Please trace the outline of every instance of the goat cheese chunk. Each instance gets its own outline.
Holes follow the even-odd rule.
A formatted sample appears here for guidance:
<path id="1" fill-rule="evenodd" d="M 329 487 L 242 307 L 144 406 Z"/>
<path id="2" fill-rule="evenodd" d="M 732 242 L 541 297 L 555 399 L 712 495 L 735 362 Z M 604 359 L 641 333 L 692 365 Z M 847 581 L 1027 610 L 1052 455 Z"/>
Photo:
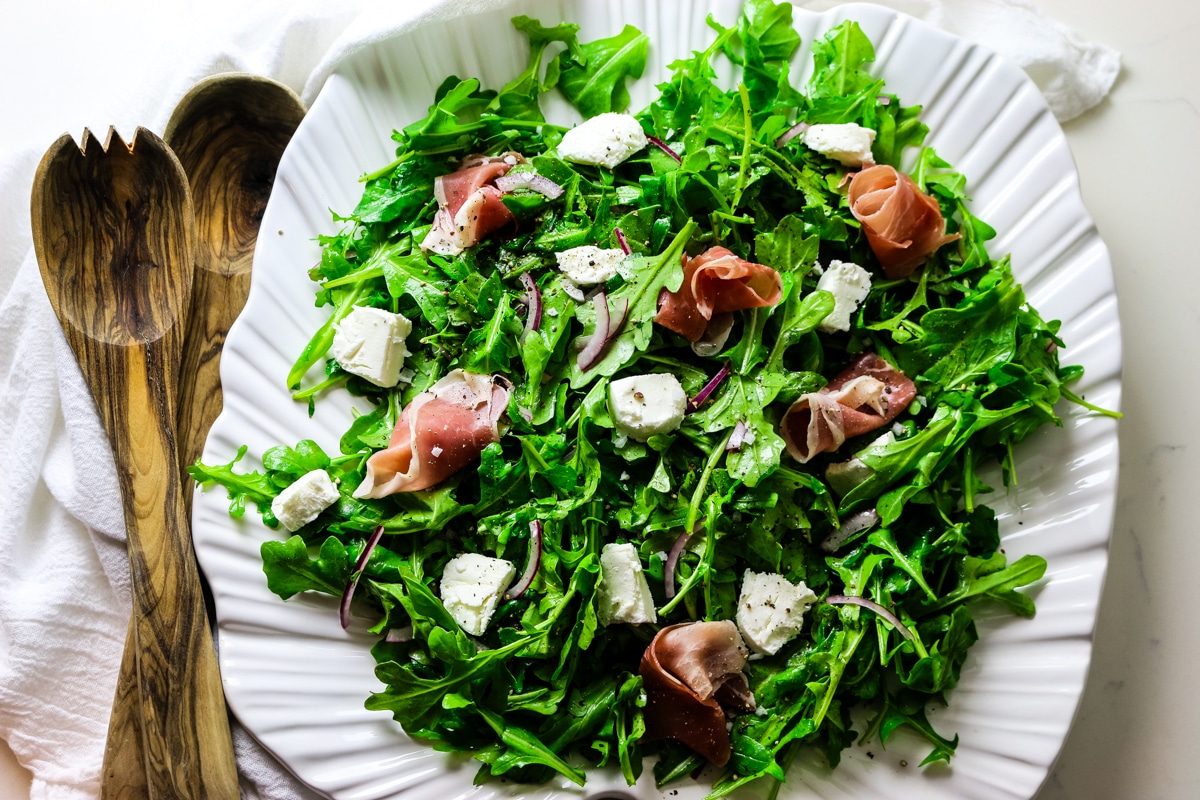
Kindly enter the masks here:
<path id="1" fill-rule="evenodd" d="M 412 328 L 412 322 L 402 315 L 371 307 L 356 307 L 336 326 L 332 347 L 332 355 L 344 370 L 361 377 L 378 386 L 386 388 L 395 386 L 399 381 L 405 357 L 409 354 L 405 346 L 406 339 Z"/>
<path id="2" fill-rule="evenodd" d="M 604 249 L 591 245 L 584 245 L 559 252 L 555 254 L 559 269 L 566 277 L 579 286 L 591 286 L 605 282 L 616 275 L 619 263 L 624 259 L 625 255 L 621 249 Z"/>
<path id="3" fill-rule="evenodd" d="M 440 584 L 441 597 L 444 607 L 467 634 L 479 636 L 484 633 L 500 600 L 516 575 L 515 567 L 508 561 L 473 553 L 463 553 L 447 562 Z"/>
<path id="4" fill-rule="evenodd" d="M 802 582 L 794 585 L 780 575 L 772 573 L 756 573 L 748 569 L 744 575 L 736 615 L 737 626 L 748 645 L 756 652 L 772 656 L 800 632 L 805 611 L 816 601 L 816 595 Z"/>
<path id="5" fill-rule="evenodd" d="M 644 573 L 636 547 L 630 543 L 609 543 L 602 548 L 601 559 L 601 577 L 598 589 L 598 613 L 600 622 L 605 626 L 615 623 L 652 623 L 658 620 L 647 579 Z"/>
<path id="6" fill-rule="evenodd" d="M 282 491 L 271 503 L 272 512 L 289 532 L 294 532 L 316 519 L 319 514 L 338 500 L 339 493 L 328 473 L 323 468 L 308 472 Z"/>
<path id="7" fill-rule="evenodd" d="M 844 123 L 840 124 L 813 124 L 803 132 L 803 143 L 811 149 L 829 157 L 848 167 L 859 167 L 874 163 L 871 149 L 876 133 L 873 129 L 861 127 L 856 123 Z"/>
<path id="8" fill-rule="evenodd" d="M 851 317 L 868 295 L 871 287 L 871 277 L 868 271 L 853 263 L 833 260 L 822 273 L 817 285 L 817 289 L 827 291 L 833 295 L 835 303 L 834 308 L 818 326 L 819 330 L 826 333 L 832 333 L 838 331 L 849 331 Z"/>
<path id="9" fill-rule="evenodd" d="M 633 155 L 647 146 L 648 140 L 639 122 L 629 114 L 606 112 L 585 121 L 565 133 L 558 146 L 558 155 L 566 161 L 603 167 L 613 169 Z"/>
<path id="10" fill-rule="evenodd" d="M 639 441 L 644 441 L 652 436 L 667 433 L 678 428 L 685 415 L 687 398 L 679 381 L 674 375 L 667 373 L 653 373 L 627 377 L 609 383 L 609 408 L 618 433 Z"/>

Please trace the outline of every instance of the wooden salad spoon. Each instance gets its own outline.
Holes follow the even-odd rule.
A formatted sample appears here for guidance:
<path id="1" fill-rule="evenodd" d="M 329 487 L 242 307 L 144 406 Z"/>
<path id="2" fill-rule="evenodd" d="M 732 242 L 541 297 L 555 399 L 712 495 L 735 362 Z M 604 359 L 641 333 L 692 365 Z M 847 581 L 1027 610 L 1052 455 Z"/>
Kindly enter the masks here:
<path id="1" fill-rule="evenodd" d="M 176 429 L 185 507 L 190 512 L 191 484 L 185 468 L 200 457 L 209 429 L 223 406 L 218 363 L 228 331 L 245 304 L 250 284 L 252 259 L 260 224 L 282 153 L 307 110 L 293 90 L 268 78 L 242 73 L 215 74 L 195 85 L 177 104 L 163 135 L 180 161 L 189 180 L 198 236 L 191 305 L 183 344 Z M 137 709 L 136 661 L 131 626 L 120 671 L 104 758 L 102 798 L 144 797 L 141 739 Z"/>
<path id="2" fill-rule="evenodd" d="M 133 594 L 132 631 L 145 782 L 137 789 L 146 797 L 237 798 L 237 775 L 219 672 L 186 517 L 175 434 L 176 394 L 183 328 L 191 292 L 196 231 L 186 176 L 176 157 L 161 139 L 139 126 L 128 146 L 111 127 L 103 146 L 86 129 L 80 147 L 66 134 L 51 146 L 38 166 L 32 193 L 31 214 L 35 250 L 48 296 L 87 382 L 112 447 L 124 502 Z"/>
<path id="3" fill-rule="evenodd" d="M 163 136 L 181 162 L 189 179 L 199 239 L 192 299 L 182 363 L 178 425 L 182 469 L 199 459 L 210 427 L 222 408 L 219 359 L 228 330 L 243 308 L 249 290 L 252 260 L 261 222 L 282 154 L 307 111 L 302 101 L 289 87 L 268 78 L 242 73 L 212 75 L 194 86 L 175 108 Z"/>

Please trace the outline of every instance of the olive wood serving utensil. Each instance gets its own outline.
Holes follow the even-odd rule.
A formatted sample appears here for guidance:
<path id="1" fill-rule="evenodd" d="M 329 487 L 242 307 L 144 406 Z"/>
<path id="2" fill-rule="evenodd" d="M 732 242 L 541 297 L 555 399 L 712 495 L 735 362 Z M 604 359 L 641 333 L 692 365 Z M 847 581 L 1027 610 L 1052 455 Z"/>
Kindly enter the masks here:
<path id="1" fill-rule="evenodd" d="M 191 307 L 182 361 L 178 426 L 182 468 L 200 458 L 208 431 L 222 407 L 219 358 L 228 330 L 244 306 L 250 285 L 252 258 L 261 222 L 282 154 L 307 111 L 302 101 L 290 88 L 267 78 L 243 73 L 218 74 L 198 83 L 179 102 L 166 127 L 163 138 L 177 155 L 189 179 L 198 234 L 198 245 Z"/>
<path id="2" fill-rule="evenodd" d="M 103 146 L 86 130 L 78 148 L 68 133 L 52 145 L 39 164 L 32 191 L 31 214 L 35 250 L 49 298 L 90 389 L 112 447 L 124 503 L 133 593 L 132 623 L 145 782 L 133 790 L 146 797 L 237 798 L 237 777 L 221 683 L 184 507 L 175 434 L 176 393 L 182 337 L 192 281 L 196 232 L 186 175 L 169 147 L 151 132 L 139 127 L 128 146 L 111 127 Z"/>
<path id="3" fill-rule="evenodd" d="M 163 137 L 178 157 L 189 180 L 198 236 L 190 313 L 183 342 L 176 429 L 185 507 L 190 512 L 191 484 L 185 468 L 200 458 L 209 428 L 223 406 L 218 363 L 226 335 L 244 305 L 249 290 L 251 265 L 259 227 L 282 153 L 306 112 L 303 102 L 290 88 L 267 78 L 241 73 L 218 74 L 198 83 L 178 102 Z M 136 765 L 142 760 L 132 626 L 120 670 L 104 760 L 103 799 L 138 795 Z"/>

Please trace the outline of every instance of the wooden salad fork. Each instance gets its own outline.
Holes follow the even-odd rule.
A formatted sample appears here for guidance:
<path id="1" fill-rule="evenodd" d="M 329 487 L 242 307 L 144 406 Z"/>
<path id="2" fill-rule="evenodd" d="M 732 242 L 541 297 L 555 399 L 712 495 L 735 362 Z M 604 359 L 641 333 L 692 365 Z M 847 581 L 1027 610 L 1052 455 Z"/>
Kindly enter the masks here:
<path id="1" fill-rule="evenodd" d="M 198 83 L 178 102 L 163 137 L 177 156 L 189 180 L 198 236 L 192 294 L 181 361 L 176 427 L 185 509 L 190 510 L 191 492 L 186 467 L 200 457 L 210 427 L 223 406 L 218 362 L 226 336 L 244 305 L 249 290 L 252 260 L 260 223 L 282 153 L 306 112 L 303 102 L 288 87 L 266 78 L 243 73 L 217 74 Z M 103 798 L 135 797 L 145 793 L 137 781 L 145 774 L 136 768 L 142 759 L 133 632 L 131 626 L 120 671 L 104 759 Z"/>
<path id="2" fill-rule="evenodd" d="M 139 127 L 129 145 L 111 128 L 103 145 L 86 130 L 78 148 L 68 133 L 52 145 L 39 164 L 32 191 L 31 216 L 36 255 L 49 298 L 88 384 L 112 448 L 124 502 L 133 595 L 132 625 L 145 782 L 125 797 L 237 798 L 237 776 L 222 688 L 186 517 L 175 434 L 176 394 L 183 331 L 191 292 L 196 231 L 186 176 L 176 157 L 159 137 Z"/>

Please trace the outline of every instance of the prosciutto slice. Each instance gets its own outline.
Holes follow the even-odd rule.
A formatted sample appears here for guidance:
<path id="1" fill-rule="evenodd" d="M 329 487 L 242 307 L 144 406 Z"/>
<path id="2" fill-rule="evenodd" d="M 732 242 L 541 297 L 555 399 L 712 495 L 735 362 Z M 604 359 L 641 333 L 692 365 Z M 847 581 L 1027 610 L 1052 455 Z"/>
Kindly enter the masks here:
<path id="1" fill-rule="evenodd" d="M 506 174 L 514 166 L 524 160 L 519 154 L 510 153 L 500 157 L 469 157 L 456 172 L 436 178 L 434 184 L 434 194 L 439 206 L 433 226 L 420 245 L 422 249 L 444 255 L 457 255 L 492 233 L 514 222 L 515 218 L 501 200 L 503 193 L 494 186 L 494 180 Z"/>
<path id="2" fill-rule="evenodd" d="M 654 321 L 694 342 L 700 341 L 714 316 L 740 310 L 772 306 L 778 303 L 782 295 L 782 281 L 776 269 L 740 258 L 724 247 L 713 247 L 698 256 L 685 260 L 683 281 L 678 291 L 664 294 Z"/>
<path id="3" fill-rule="evenodd" d="M 893 279 L 906 277 L 931 254 L 944 244 L 959 238 L 957 234 L 945 235 L 945 223 L 937 200 L 919 189 L 911 177 L 888 165 L 876 165 L 858 172 L 850 181 L 848 196 L 851 212 L 861 224 L 869 244 L 880 262 L 887 277 Z"/>
<path id="4" fill-rule="evenodd" d="M 788 410 L 781 421 L 781 433 L 788 451 L 799 463 L 805 463 L 820 453 L 836 451 L 845 440 L 873 431 L 893 421 L 911 402 L 917 393 L 914 383 L 877 354 L 867 353 L 857 359 L 819 391 L 801 396 Z"/>
<path id="5" fill-rule="evenodd" d="M 666 627 L 657 634 L 643 655 L 639 669 L 646 693 L 644 741 L 671 738 L 680 741 L 717 766 L 724 766 L 729 760 L 731 748 L 723 705 L 742 711 L 754 710 L 755 702 L 743 672 L 749 653 L 734 622 L 726 621 L 687 623 Z"/>
<path id="6" fill-rule="evenodd" d="M 509 386 L 503 378 L 454 370 L 427 390 L 418 394 L 402 412 L 387 448 L 373 454 L 367 461 L 366 476 L 353 495 L 360 498 L 379 498 L 400 492 L 420 491 L 436 485 L 477 459 L 486 445 L 499 440 L 498 423 L 508 404 Z"/>

